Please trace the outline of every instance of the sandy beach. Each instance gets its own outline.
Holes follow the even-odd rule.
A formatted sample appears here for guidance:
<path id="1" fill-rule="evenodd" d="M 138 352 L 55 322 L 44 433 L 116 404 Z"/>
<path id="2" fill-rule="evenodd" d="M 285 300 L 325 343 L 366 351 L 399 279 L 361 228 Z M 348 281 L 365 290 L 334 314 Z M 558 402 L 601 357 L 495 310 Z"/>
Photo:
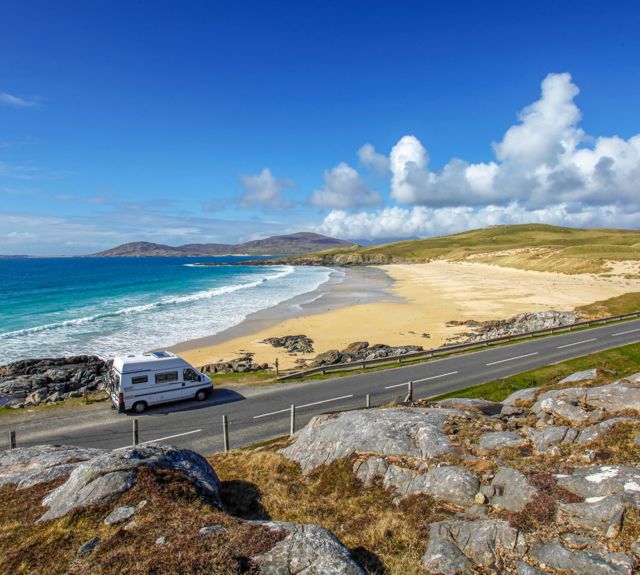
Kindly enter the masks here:
<path id="1" fill-rule="evenodd" d="M 310 358 L 329 349 L 341 349 L 355 340 L 396 345 L 421 345 L 426 348 L 437 347 L 464 328 L 446 327 L 449 320 L 479 320 L 502 319 L 520 313 L 552 309 L 565 310 L 640 289 L 640 280 L 626 277 L 623 269 L 600 275 L 583 274 L 575 275 L 520 270 L 478 263 L 455 263 L 438 261 L 426 264 L 402 264 L 345 270 L 346 276 L 338 274 L 320 289 L 314 300 L 305 304 L 288 303 L 254 315 L 236 327 L 211 337 L 183 343 L 172 348 L 194 365 L 230 360 L 247 351 L 255 353 L 255 361 L 273 363 L 277 356 L 283 369 L 294 367 L 295 360 L 301 357 Z M 262 342 L 266 337 L 303 334 L 314 339 L 315 352 L 304 356 L 293 356 Z"/>

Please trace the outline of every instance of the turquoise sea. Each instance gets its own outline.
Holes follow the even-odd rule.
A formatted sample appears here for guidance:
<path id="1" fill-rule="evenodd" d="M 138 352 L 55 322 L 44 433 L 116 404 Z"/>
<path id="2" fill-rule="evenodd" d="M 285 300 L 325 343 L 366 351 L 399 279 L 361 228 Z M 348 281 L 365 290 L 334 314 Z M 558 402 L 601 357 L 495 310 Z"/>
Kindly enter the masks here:
<path id="1" fill-rule="evenodd" d="M 225 265 L 206 267 L 194 265 L 203 262 L 240 263 L 249 258 L 228 257 L 220 258 L 45 258 L 0 260 L 0 365 L 21 359 L 87 353 L 110 357 L 118 353 L 149 350 L 216 333 L 239 323 L 249 314 L 314 290 L 328 279 L 331 269 L 310 267 Z"/>

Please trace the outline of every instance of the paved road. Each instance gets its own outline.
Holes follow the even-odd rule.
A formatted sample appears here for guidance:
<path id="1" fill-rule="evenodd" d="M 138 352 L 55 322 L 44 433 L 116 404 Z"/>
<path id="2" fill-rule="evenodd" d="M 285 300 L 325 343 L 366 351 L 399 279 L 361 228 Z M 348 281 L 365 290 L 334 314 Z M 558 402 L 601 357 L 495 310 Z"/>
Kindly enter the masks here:
<path id="1" fill-rule="evenodd" d="M 206 403 L 190 401 L 150 409 L 139 417 L 140 442 L 148 442 L 162 439 L 174 445 L 191 448 L 207 454 L 222 450 L 221 418 L 224 413 L 228 416 L 232 448 L 288 433 L 290 404 L 296 404 L 296 423 L 299 428 L 317 413 L 364 406 L 366 394 L 370 394 L 373 406 L 403 398 L 407 391 L 405 381 L 414 380 L 414 398 L 426 397 L 478 384 L 572 358 L 623 345 L 640 341 L 640 319 L 539 339 L 526 340 L 519 343 L 377 372 L 366 372 L 341 378 L 236 390 L 218 389 Z M 0 449 L 7 447 L 9 429 L 16 429 L 19 446 L 54 443 L 111 448 L 123 447 L 131 443 L 132 415 L 118 414 L 103 403 L 76 410 L 61 409 L 20 414 L 19 420 L 0 420 Z"/>

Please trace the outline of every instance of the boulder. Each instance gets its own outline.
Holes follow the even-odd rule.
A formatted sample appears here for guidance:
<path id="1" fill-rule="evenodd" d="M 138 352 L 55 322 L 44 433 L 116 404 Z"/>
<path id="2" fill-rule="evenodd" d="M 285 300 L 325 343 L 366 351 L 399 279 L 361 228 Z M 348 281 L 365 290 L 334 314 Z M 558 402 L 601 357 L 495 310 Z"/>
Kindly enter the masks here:
<path id="1" fill-rule="evenodd" d="M 479 441 L 479 446 L 482 451 L 489 451 L 496 450 L 508 447 L 520 447 L 527 444 L 526 439 L 514 432 L 504 431 L 502 432 L 489 432 L 480 436 Z"/>
<path id="2" fill-rule="evenodd" d="M 596 379 L 598 375 L 598 369 L 590 369 L 586 370 L 575 372 L 559 381 L 558 383 L 561 384 L 572 383 L 577 382 L 590 381 Z"/>
<path id="3" fill-rule="evenodd" d="M 517 565 L 517 575 L 545 575 L 543 571 L 521 560 Z"/>
<path id="4" fill-rule="evenodd" d="M 91 553 L 100 545 L 101 541 L 100 537 L 93 537 L 82 545 L 78 550 L 78 555 L 87 555 Z"/>
<path id="5" fill-rule="evenodd" d="M 478 478 L 469 470 L 455 466 L 443 466 L 434 468 L 426 473 L 391 465 L 384 476 L 383 485 L 385 489 L 392 489 L 402 496 L 417 494 L 427 494 L 454 504 L 464 506 L 473 504 L 480 486 Z"/>
<path id="6" fill-rule="evenodd" d="M 275 532 L 281 533 L 285 536 L 271 550 L 251 558 L 260 570 L 261 575 L 365 575 L 365 571 L 352 559 L 349 551 L 331 532 L 324 528 L 316 525 L 300 525 L 282 522 L 260 521 L 251 521 L 247 523 L 261 525 Z"/>
<path id="7" fill-rule="evenodd" d="M 543 569 L 551 568 L 579 575 L 632 575 L 636 563 L 634 559 L 625 554 L 617 552 L 612 553 L 605 551 L 591 549 L 587 550 L 571 551 L 567 549 L 558 541 L 553 541 L 546 543 L 536 543 L 531 550 L 531 554 L 540 564 Z"/>
<path id="8" fill-rule="evenodd" d="M 129 519 L 134 515 L 136 511 L 136 507 L 130 506 L 118 506 L 102 521 L 107 525 L 113 525 L 125 522 Z"/>
<path id="9" fill-rule="evenodd" d="M 629 410 L 635 410 L 640 412 L 640 389 L 634 381 L 626 378 L 604 386 L 588 388 L 578 387 L 547 391 L 539 396 L 531 409 L 538 417 L 542 417 L 546 414 L 563 418 L 576 425 L 594 424 L 599 422 L 607 415 Z"/>
<path id="10" fill-rule="evenodd" d="M 314 351 L 313 344 L 313 340 L 305 335 L 292 335 L 288 336 L 267 338 L 263 342 L 271 345 L 276 348 L 280 347 L 284 347 L 288 353 L 303 353 L 301 354 L 311 353 Z"/>
<path id="11" fill-rule="evenodd" d="M 217 535 L 225 532 L 228 530 L 224 526 L 217 524 L 214 525 L 206 526 L 199 529 L 199 533 L 202 535 Z"/>
<path id="12" fill-rule="evenodd" d="M 503 407 L 501 403 L 480 399 L 468 398 L 449 398 L 436 402 L 437 406 L 446 408 L 462 410 L 462 411 L 469 410 L 477 411 L 485 415 L 495 415 L 500 413 Z"/>
<path id="13" fill-rule="evenodd" d="M 529 430 L 529 434 L 537 452 L 544 453 L 554 446 L 574 443 L 579 434 L 579 430 L 566 426 L 550 426 L 539 429 L 533 429 Z"/>
<path id="14" fill-rule="evenodd" d="M 107 452 L 80 464 L 73 470 L 67 481 L 44 498 L 43 505 L 50 509 L 37 521 L 42 521 L 59 518 L 78 508 L 102 504 L 112 501 L 135 485 L 136 481 L 136 471 L 142 467 L 170 470 L 178 472 L 185 476 L 200 492 L 214 503 L 220 505 L 219 492 L 219 481 L 214 471 L 204 458 L 191 450 L 181 449 L 159 445 L 148 445 Z"/>
<path id="15" fill-rule="evenodd" d="M 43 445 L 31 447 L 19 448 L 0 452 L 0 486 L 12 484 L 21 489 L 48 482 L 67 476 L 81 463 L 106 453 L 107 450 L 53 445 Z"/>
<path id="16" fill-rule="evenodd" d="M 575 469 L 571 475 L 555 475 L 558 485 L 584 498 L 605 497 L 627 492 L 632 493 L 640 492 L 640 468 L 624 466 L 596 466 Z"/>
<path id="17" fill-rule="evenodd" d="M 609 419 L 588 427 L 579 432 L 577 439 L 577 444 L 584 444 L 601 438 L 605 436 L 617 425 L 623 423 L 629 423 L 640 424 L 640 419 L 624 418 L 620 418 L 615 418 Z"/>
<path id="18" fill-rule="evenodd" d="M 452 417 L 469 417 L 460 411 L 437 408 L 401 407 L 403 408 L 378 408 L 315 416 L 295 437 L 292 443 L 280 451 L 284 456 L 300 464 L 303 471 L 307 473 L 319 466 L 348 456 L 356 452 L 365 452 L 382 455 L 402 455 L 432 458 L 444 455 L 460 455 L 461 449 L 453 444 L 443 430 L 445 423 Z"/>
<path id="19" fill-rule="evenodd" d="M 491 483 L 495 495 L 490 499 L 493 506 L 507 511 L 518 512 L 522 511 L 527 504 L 534 500 L 537 494 L 537 489 L 529 484 L 525 476 L 520 471 L 509 468 L 501 468 L 496 474 Z"/>
<path id="20" fill-rule="evenodd" d="M 523 403 L 527 403 L 535 401 L 536 397 L 540 392 L 539 388 L 534 387 L 532 388 L 528 388 L 516 391 L 505 399 L 502 403 L 506 406 L 510 406 L 517 407 Z"/>
<path id="21" fill-rule="evenodd" d="M 616 537 L 619 533 L 625 508 L 621 494 L 601 498 L 597 497 L 577 503 L 559 503 L 558 508 L 558 520 L 575 528 L 591 531 L 609 538 Z"/>
<path id="22" fill-rule="evenodd" d="M 388 463 L 384 458 L 378 457 L 370 457 L 363 461 L 358 460 L 354 464 L 354 472 L 356 473 L 356 477 L 362 482 L 364 486 L 369 487 L 373 484 L 375 480 L 384 477 L 389 467 Z"/>
<path id="23" fill-rule="evenodd" d="M 491 569 L 506 556 L 520 556 L 527 550 L 525 536 L 503 520 L 482 519 L 477 521 L 450 520 L 432 523 L 430 529 L 428 546 L 421 563 L 429 573 L 451 575 L 470 572 L 472 566 L 482 567 Z"/>

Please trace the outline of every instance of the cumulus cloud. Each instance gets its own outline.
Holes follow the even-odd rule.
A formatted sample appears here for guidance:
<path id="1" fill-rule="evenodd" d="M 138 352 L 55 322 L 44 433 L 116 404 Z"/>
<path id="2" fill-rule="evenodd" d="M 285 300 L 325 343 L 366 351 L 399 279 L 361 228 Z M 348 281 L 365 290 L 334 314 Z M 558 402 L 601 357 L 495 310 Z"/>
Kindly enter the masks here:
<path id="1" fill-rule="evenodd" d="M 382 198 L 379 193 L 369 190 L 359 173 L 354 168 L 343 162 L 331 169 L 324 172 L 324 187 L 314 192 L 311 197 L 311 203 L 319 207 L 343 209 L 375 205 L 382 202 Z"/>
<path id="2" fill-rule="evenodd" d="M 640 134 L 626 140 L 617 136 L 588 138 L 579 126 L 581 113 L 574 100 L 580 91 L 567 73 L 549 75 L 542 81 L 540 98 L 522 110 L 518 117 L 519 122 L 508 129 L 500 142 L 494 144 L 495 161 L 472 164 L 455 157 L 440 170 L 430 171 L 428 151 L 415 136 L 403 136 L 390 153 L 391 197 L 400 203 L 433 207 L 507 205 L 514 201 L 530 209 L 538 209 L 551 204 L 607 205 L 613 202 L 640 205 L 638 186 L 640 179 Z"/>
<path id="3" fill-rule="evenodd" d="M 40 103 L 37 98 L 24 98 L 20 97 L 4 92 L 0 92 L 0 105 L 7 106 L 15 108 L 30 108 L 39 107 Z"/>
<path id="4" fill-rule="evenodd" d="M 586 206 L 576 211 L 569 204 L 559 204 L 537 209 L 528 209 L 516 202 L 501 206 L 491 205 L 478 209 L 468 206 L 433 208 L 422 206 L 407 208 L 396 206 L 389 207 L 373 212 L 349 213 L 343 210 L 332 210 L 315 230 L 321 233 L 339 238 L 374 240 L 382 238 L 396 238 L 425 237 L 454 233 L 470 229 L 502 224 L 543 223 L 557 225 L 581 227 L 593 227 L 632 228 L 637 226 L 640 221 L 640 209 L 628 210 L 620 206 Z"/>
<path id="5" fill-rule="evenodd" d="M 242 174 L 238 177 L 245 190 L 238 202 L 240 207 L 245 208 L 263 207 L 264 208 L 283 208 L 290 207 L 294 204 L 284 199 L 284 192 L 295 184 L 289 179 L 276 179 L 268 168 L 264 168 L 259 174 L 255 175 Z"/>
<path id="6" fill-rule="evenodd" d="M 367 167 L 371 168 L 381 175 L 385 175 L 389 170 L 390 163 L 388 157 L 383 154 L 377 152 L 372 144 L 366 142 L 357 152 L 360 163 Z"/>

